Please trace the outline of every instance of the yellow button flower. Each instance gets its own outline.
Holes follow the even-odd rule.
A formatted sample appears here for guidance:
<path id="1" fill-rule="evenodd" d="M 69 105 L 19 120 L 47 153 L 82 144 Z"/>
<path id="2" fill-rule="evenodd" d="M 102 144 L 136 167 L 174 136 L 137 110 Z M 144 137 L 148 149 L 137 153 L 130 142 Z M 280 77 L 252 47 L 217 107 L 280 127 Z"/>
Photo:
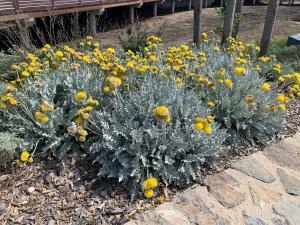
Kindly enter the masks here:
<path id="1" fill-rule="evenodd" d="M 23 152 L 22 152 L 20 157 L 21 161 L 24 161 L 22 162 L 27 161 L 28 161 L 29 156 L 30 156 L 29 152 L 25 151 Z"/>
<path id="2" fill-rule="evenodd" d="M 78 102 L 79 103 L 83 101 L 87 96 L 86 92 L 82 91 L 78 92 L 75 96 L 75 98 L 76 102 Z"/>
<path id="3" fill-rule="evenodd" d="M 270 85 L 268 83 L 264 83 L 261 87 L 261 90 L 265 92 L 270 91 Z"/>

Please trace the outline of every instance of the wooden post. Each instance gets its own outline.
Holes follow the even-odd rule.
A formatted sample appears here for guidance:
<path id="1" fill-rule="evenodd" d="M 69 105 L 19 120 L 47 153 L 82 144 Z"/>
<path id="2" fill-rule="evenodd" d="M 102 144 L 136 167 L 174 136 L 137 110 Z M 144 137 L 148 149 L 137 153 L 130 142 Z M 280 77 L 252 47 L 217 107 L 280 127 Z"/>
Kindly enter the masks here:
<path id="1" fill-rule="evenodd" d="M 92 35 L 90 36 L 96 37 L 97 33 L 96 18 L 96 13 L 95 11 L 91 11 L 90 13 L 89 11 L 89 33 Z"/>
<path id="2" fill-rule="evenodd" d="M 172 0 L 171 11 L 172 14 L 176 12 L 175 11 L 176 1 L 174 0 Z"/>
<path id="3" fill-rule="evenodd" d="M 252 3 L 252 5 L 255 5 L 256 1 L 257 0 L 253 0 Z"/>
<path id="4" fill-rule="evenodd" d="M 189 0 L 188 3 L 188 10 L 189 12 L 192 8 L 192 0 Z"/>
<path id="5" fill-rule="evenodd" d="M 222 39 L 221 44 L 224 45 L 222 44 L 226 43 L 226 40 L 232 35 L 232 31 L 234 19 L 235 10 L 236 0 L 228 0 L 227 3 L 225 14 L 223 30 Z"/>
<path id="6" fill-rule="evenodd" d="M 25 19 L 18 21 L 20 20 L 15 21 L 17 22 L 17 26 L 19 30 L 20 34 L 20 37 L 21 45 L 25 47 L 25 48 L 29 48 L 31 46 L 30 33 L 29 28 L 34 25 L 35 21 L 34 17 L 29 19 Z"/>
<path id="7" fill-rule="evenodd" d="M 157 12 L 158 4 L 159 3 L 155 2 L 153 4 L 153 16 L 156 17 L 157 16 Z"/>
<path id="8" fill-rule="evenodd" d="M 208 0 L 204 0 L 204 8 L 207 8 L 208 4 Z"/>
<path id="9" fill-rule="evenodd" d="M 264 28 L 262 36 L 260 48 L 261 48 L 259 55 L 259 56 L 263 56 L 267 54 L 273 31 L 276 18 L 277 10 L 278 8 L 279 0 L 270 0 L 268 7 L 267 14 L 264 26 Z"/>
<path id="10" fill-rule="evenodd" d="M 129 8 L 129 12 L 130 24 L 133 24 L 135 20 L 135 17 L 134 8 L 135 10 L 134 6 L 130 6 Z"/>
<path id="11" fill-rule="evenodd" d="M 223 2 L 225 1 L 221 0 L 220 3 L 220 7 L 223 7 Z"/>
<path id="12" fill-rule="evenodd" d="M 194 30 L 193 39 L 193 43 L 195 43 L 198 48 L 200 46 L 201 28 L 201 17 L 202 7 L 203 1 L 201 0 L 194 0 Z"/>

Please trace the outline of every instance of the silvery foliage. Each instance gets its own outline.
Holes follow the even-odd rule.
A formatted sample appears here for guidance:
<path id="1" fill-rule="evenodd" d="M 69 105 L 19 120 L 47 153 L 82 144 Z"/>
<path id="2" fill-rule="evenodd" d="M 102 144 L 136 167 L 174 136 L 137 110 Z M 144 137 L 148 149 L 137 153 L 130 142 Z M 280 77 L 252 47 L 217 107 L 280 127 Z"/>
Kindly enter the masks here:
<path id="1" fill-rule="evenodd" d="M 6 132 L 0 132 L 0 170 L 3 166 L 4 168 L 6 167 L 11 163 L 14 158 L 15 152 L 16 154 L 16 149 L 23 141 L 22 139 L 17 137 L 14 133 Z"/>
<path id="2" fill-rule="evenodd" d="M 92 118 L 91 129 L 98 131 L 99 135 L 91 141 L 90 154 L 95 164 L 100 166 L 98 175 L 102 178 L 117 178 L 119 182 L 130 183 L 131 188 L 139 186 L 139 183 L 150 176 L 159 177 L 166 183 L 183 187 L 200 178 L 200 169 L 206 161 L 216 157 L 222 148 L 222 144 L 226 136 L 224 130 L 219 130 L 217 125 L 213 125 L 213 132 L 210 136 L 200 132 L 196 132 L 194 128 L 194 121 L 196 117 L 205 117 L 211 113 L 198 98 L 196 93 L 183 87 L 178 89 L 174 80 L 156 77 L 156 79 L 150 76 L 143 75 L 145 77 L 139 81 L 139 88 L 135 88 L 126 93 L 122 96 L 117 96 L 111 103 L 111 110 L 95 111 Z M 163 105 L 167 106 L 171 114 L 171 122 L 167 124 L 157 121 L 153 115 L 153 109 Z"/>
<path id="3" fill-rule="evenodd" d="M 216 91 L 208 91 L 209 88 L 201 88 L 201 91 L 207 101 L 214 101 L 216 105 L 213 113 L 216 117 L 217 121 L 222 124 L 222 127 L 228 129 L 230 136 L 229 140 L 233 143 L 237 142 L 241 142 L 245 144 L 253 144 L 254 140 L 266 145 L 269 140 L 270 136 L 282 131 L 283 127 L 282 121 L 284 113 L 279 111 L 273 112 L 266 107 L 276 104 L 277 91 L 273 90 L 266 92 L 262 91 L 261 88 L 262 84 L 266 82 L 265 78 L 260 76 L 253 68 L 254 61 L 250 61 L 250 59 L 246 65 L 235 65 L 235 61 L 236 55 L 229 56 L 222 51 L 218 52 L 213 52 L 211 48 L 204 48 L 203 50 L 207 56 L 207 60 L 206 67 L 201 70 L 200 73 L 205 75 L 216 84 Z M 233 88 L 230 90 L 223 84 L 218 83 L 217 71 L 222 68 L 226 68 L 226 71 L 224 79 L 231 79 L 233 83 Z M 237 75 L 233 73 L 235 66 L 240 66 L 247 69 L 246 75 Z M 245 99 L 246 95 L 253 95 L 256 103 L 254 107 L 250 107 Z"/>
<path id="4" fill-rule="evenodd" d="M 10 131 L 14 132 L 25 139 L 25 143 L 27 143 L 26 149 L 34 149 L 38 144 L 37 153 L 52 152 L 58 159 L 63 160 L 67 153 L 71 152 L 78 157 L 82 150 L 81 144 L 76 141 L 74 137 L 68 134 L 67 127 L 72 124 L 76 116 L 78 109 L 85 107 L 84 105 L 76 103 L 74 97 L 77 92 L 83 90 L 87 92 L 88 96 L 91 96 L 95 99 L 100 99 L 100 91 L 102 80 L 102 74 L 95 72 L 95 68 L 84 66 L 81 70 L 69 71 L 69 65 L 44 76 L 40 76 L 38 82 L 31 78 L 27 80 L 27 84 L 22 87 L 13 95 L 18 102 L 17 106 L 11 107 L 1 112 L 4 114 L 3 122 L 7 128 L 8 126 Z M 47 101 L 55 106 L 53 112 L 46 113 L 49 118 L 49 123 L 40 123 L 36 122 L 34 115 L 38 110 L 43 101 Z"/>

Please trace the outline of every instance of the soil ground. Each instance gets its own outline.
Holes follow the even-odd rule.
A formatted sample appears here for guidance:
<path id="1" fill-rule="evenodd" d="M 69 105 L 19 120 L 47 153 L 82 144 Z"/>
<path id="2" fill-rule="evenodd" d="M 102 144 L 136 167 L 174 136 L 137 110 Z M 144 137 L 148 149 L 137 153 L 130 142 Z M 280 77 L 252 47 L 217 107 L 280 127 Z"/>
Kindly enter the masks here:
<path id="1" fill-rule="evenodd" d="M 162 40 L 168 45 L 173 45 L 181 41 L 190 41 L 192 37 L 193 25 L 193 11 L 185 11 L 172 14 L 149 18 L 140 22 L 136 26 L 145 28 L 150 33 L 155 33 L 160 29 L 162 29 Z M 246 42 L 255 41 L 259 41 L 261 37 L 263 29 L 267 8 L 267 6 L 262 5 L 260 6 L 244 6 L 243 9 L 241 21 L 241 26 L 239 39 Z M 284 39 L 293 34 L 300 33 L 300 4 L 290 6 L 280 6 L 279 9 L 274 31 L 273 40 Z M 210 32 L 218 27 L 222 27 L 222 19 L 217 15 L 216 8 L 203 8 L 202 23 L 202 29 L 206 32 Z M 126 28 L 107 31 L 101 34 L 101 41 L 103 46 L 117 46 L 119 43 L 118 36 L 128 29 L 128 25 Z"/>

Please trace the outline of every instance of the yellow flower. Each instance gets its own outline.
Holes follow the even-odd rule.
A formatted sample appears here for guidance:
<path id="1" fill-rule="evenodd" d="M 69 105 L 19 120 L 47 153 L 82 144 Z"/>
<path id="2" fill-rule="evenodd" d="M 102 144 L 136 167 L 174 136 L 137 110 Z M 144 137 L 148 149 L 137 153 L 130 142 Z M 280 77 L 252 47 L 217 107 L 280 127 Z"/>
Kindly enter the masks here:
<path id="1" fill-rule="evenodd" d="M 286 106 L 284 104 L 280 104 L 278 107 L 280 110 L 285 111 L 286 110 Z"/>
<path id="2" fill-rule="evenodd" d="M 195 123 L 194 125 L 194 129 L 197 131 L 201 131 L 204 127 L 202 123 Z"/>
<path id="3" fill-rule="evenodd" d="M 49 121 L 49 117 L 45 115 L 39 111 L 35 113 L 35 118 L 37 122 L 42 123 L 47 123 Z"/>
<path id="4" fill-rule="evenodd" d="M 78 102 L 79 103 L 83 101 L 87 96 L 86 92 L 82 91 L 78 92 L 75 96 L 75 98 L 76 102 Z"/>
<path id="5" fill-rule="evenodd" d="M 169 123 L 171 119 L 169 109 L 165 106 L 160 106 L 156 107 L 153 111 L 153 114 L 156 118 L 158 121 L 163 121 L 167 123 Z"/>
<path id="6" fill-rule="evenodd" d="M 90 63 L 90 56 L 88 55 L 86 55 L 82 57 L 82 61 L 88 64 Z"/>
<path id="7" fill-rule="evenodd" d="M 233 86 L 233 82 L 229 79 L 225 79 L 224 82 L 227 87 L 231 89 Z"/>
<path id="8" fill-rule="evenodd" d="M 224 68 L 222 69 L 220 69 L 217 73 L 218 78 L 223 78 L 225 76 L 225 72 L 226 72 Z"/>
<path id="9" fill-rule="evenodd" d="M 268 83 L 264 83 L 261 87 L 261 90 L 266 92 L 270 90 L 270 85 Z"/>
<path id="10" fill-rule="evenodd" d="M 85 142 L 86 141 L 86 137 L 84 136 L 80 136 L 79 139 L 80 142 Z"/>
<path id="11" fill-rule="evenodd" d="M 154 195 L 154 191 L 152 189 L 148 189 L 150 190 L 146 190 L 144 193 L 144 196 L 149 199 L 153 197 Z"/>
<path id="12" fill-rule="evenodd" d="M 246 73 L 246 69 L 243 67 L 235 67 L 234 72 L 239 75 L 242 75 Z"/>
<path id="13" fill-rule="evenodd" d="M 22 161 L 18 159 L 17 161 L 16 159 L 16 162 L 17 166 L 22 167 L 24 166 L 24 162 L 22 162 Z"/>
<path id="14" fill-rule="evenodd" d="M 205 126 L 203 129 L 203 130 L 206 135 L 210 135 L 212 133 L 212 129 L 211 126 Z"/>
<path id="15" fill-rule="evenodd" d="M 84 136 L 84 137 L 88 135 L 88 132 L 86 130 L 82 129 L 80 129 L 79 132 L 78 132 L 80 136 Z"/>
<path id="16" fill-rule="evenodd" d="M 83 125 L 84 123 L 84 119 L 82 117 L 78 117 L 75 119 L 75 123 L 79 125 Z"/>
<path id="17" fill-rule="evenodd" d="M 154 62 L 158 60 L 157 59 L 155 55 L 153 55 L 149 57 L 150 61 Z"/>
<path id="18" fill-rule="evenodd" d="M 26 70 L 22 72 L 22 76 L 27 77 L 30 75 L 28 71 L 26 71 Z"/>
<path id="19" fill-rule="evenodd" d="M 105 93 L 109 93 L 110 92 L 110 88 L 107 86 L 103 88 L 103 92 Z"/>
<path id="20" fill-rule="evenodd" d="M 280 82 L 284 82 L 285 81 L 284 77 L 279 77 L 278 80 Z"/>
<path id="21" fill-rule="evenodd" d="M 25 151 L 23 152 L 22 152 L 20 157 L 21 161 L 24 161 L 22 162 L 27 161 L 28 161 L 29 156 L 30 156 L 29 152 Z"/>
<path id="22" fill-rule="evenodd" d="M 157 179 L 153 177 L 146 179 L 143 183 L 143 188 L 146 190 L 153 189 L 157 187 L 158 183 Z"/>
<path id="23" fill-rule="evenodd" d="M 210 123 L 214 122 L 215 117 L 210 115 L 208 116 L 207 117 L 207 121 Z"/>
<path id="24" fill-rule="evenodd" d="M 285 95 L 283 94 L 278 94 L 277 97 L 277 101 L 280 103 L 285 103 L 286 99 Z"/>
<path id="25" fill-rule="evenodd" d="M 28 158 L 28 163 L 32 164 L 33 162 L 33 158 L 31 157 Z"/>
<path id="26" fill-rule="evenodd" d="M 55 54 L 57 58 L 62 58 L 64 56 L 63 52 L 59 51 L 58 50 Z"/>
<path id="27" fill-rule="evenodd" d="M 218 52 L 220 51 L 220 48 L 216 46 L 216 47 L 213 48 L 213 51 Z"/>
<path id="28" fill-rule="evenodd" d="M 210 101 L 207 103 L 208 107 L 214 107 L 215 106 L 214 102 Z"/>
<path id="29" fill-rule="evenodd" d="M 122 84 L 122 80 L 119 78 L 114 76 L 110 76 L 106 78 L 106 80 L 108 83 L 110 87 L 114 88 L 118 87 Z"/>

